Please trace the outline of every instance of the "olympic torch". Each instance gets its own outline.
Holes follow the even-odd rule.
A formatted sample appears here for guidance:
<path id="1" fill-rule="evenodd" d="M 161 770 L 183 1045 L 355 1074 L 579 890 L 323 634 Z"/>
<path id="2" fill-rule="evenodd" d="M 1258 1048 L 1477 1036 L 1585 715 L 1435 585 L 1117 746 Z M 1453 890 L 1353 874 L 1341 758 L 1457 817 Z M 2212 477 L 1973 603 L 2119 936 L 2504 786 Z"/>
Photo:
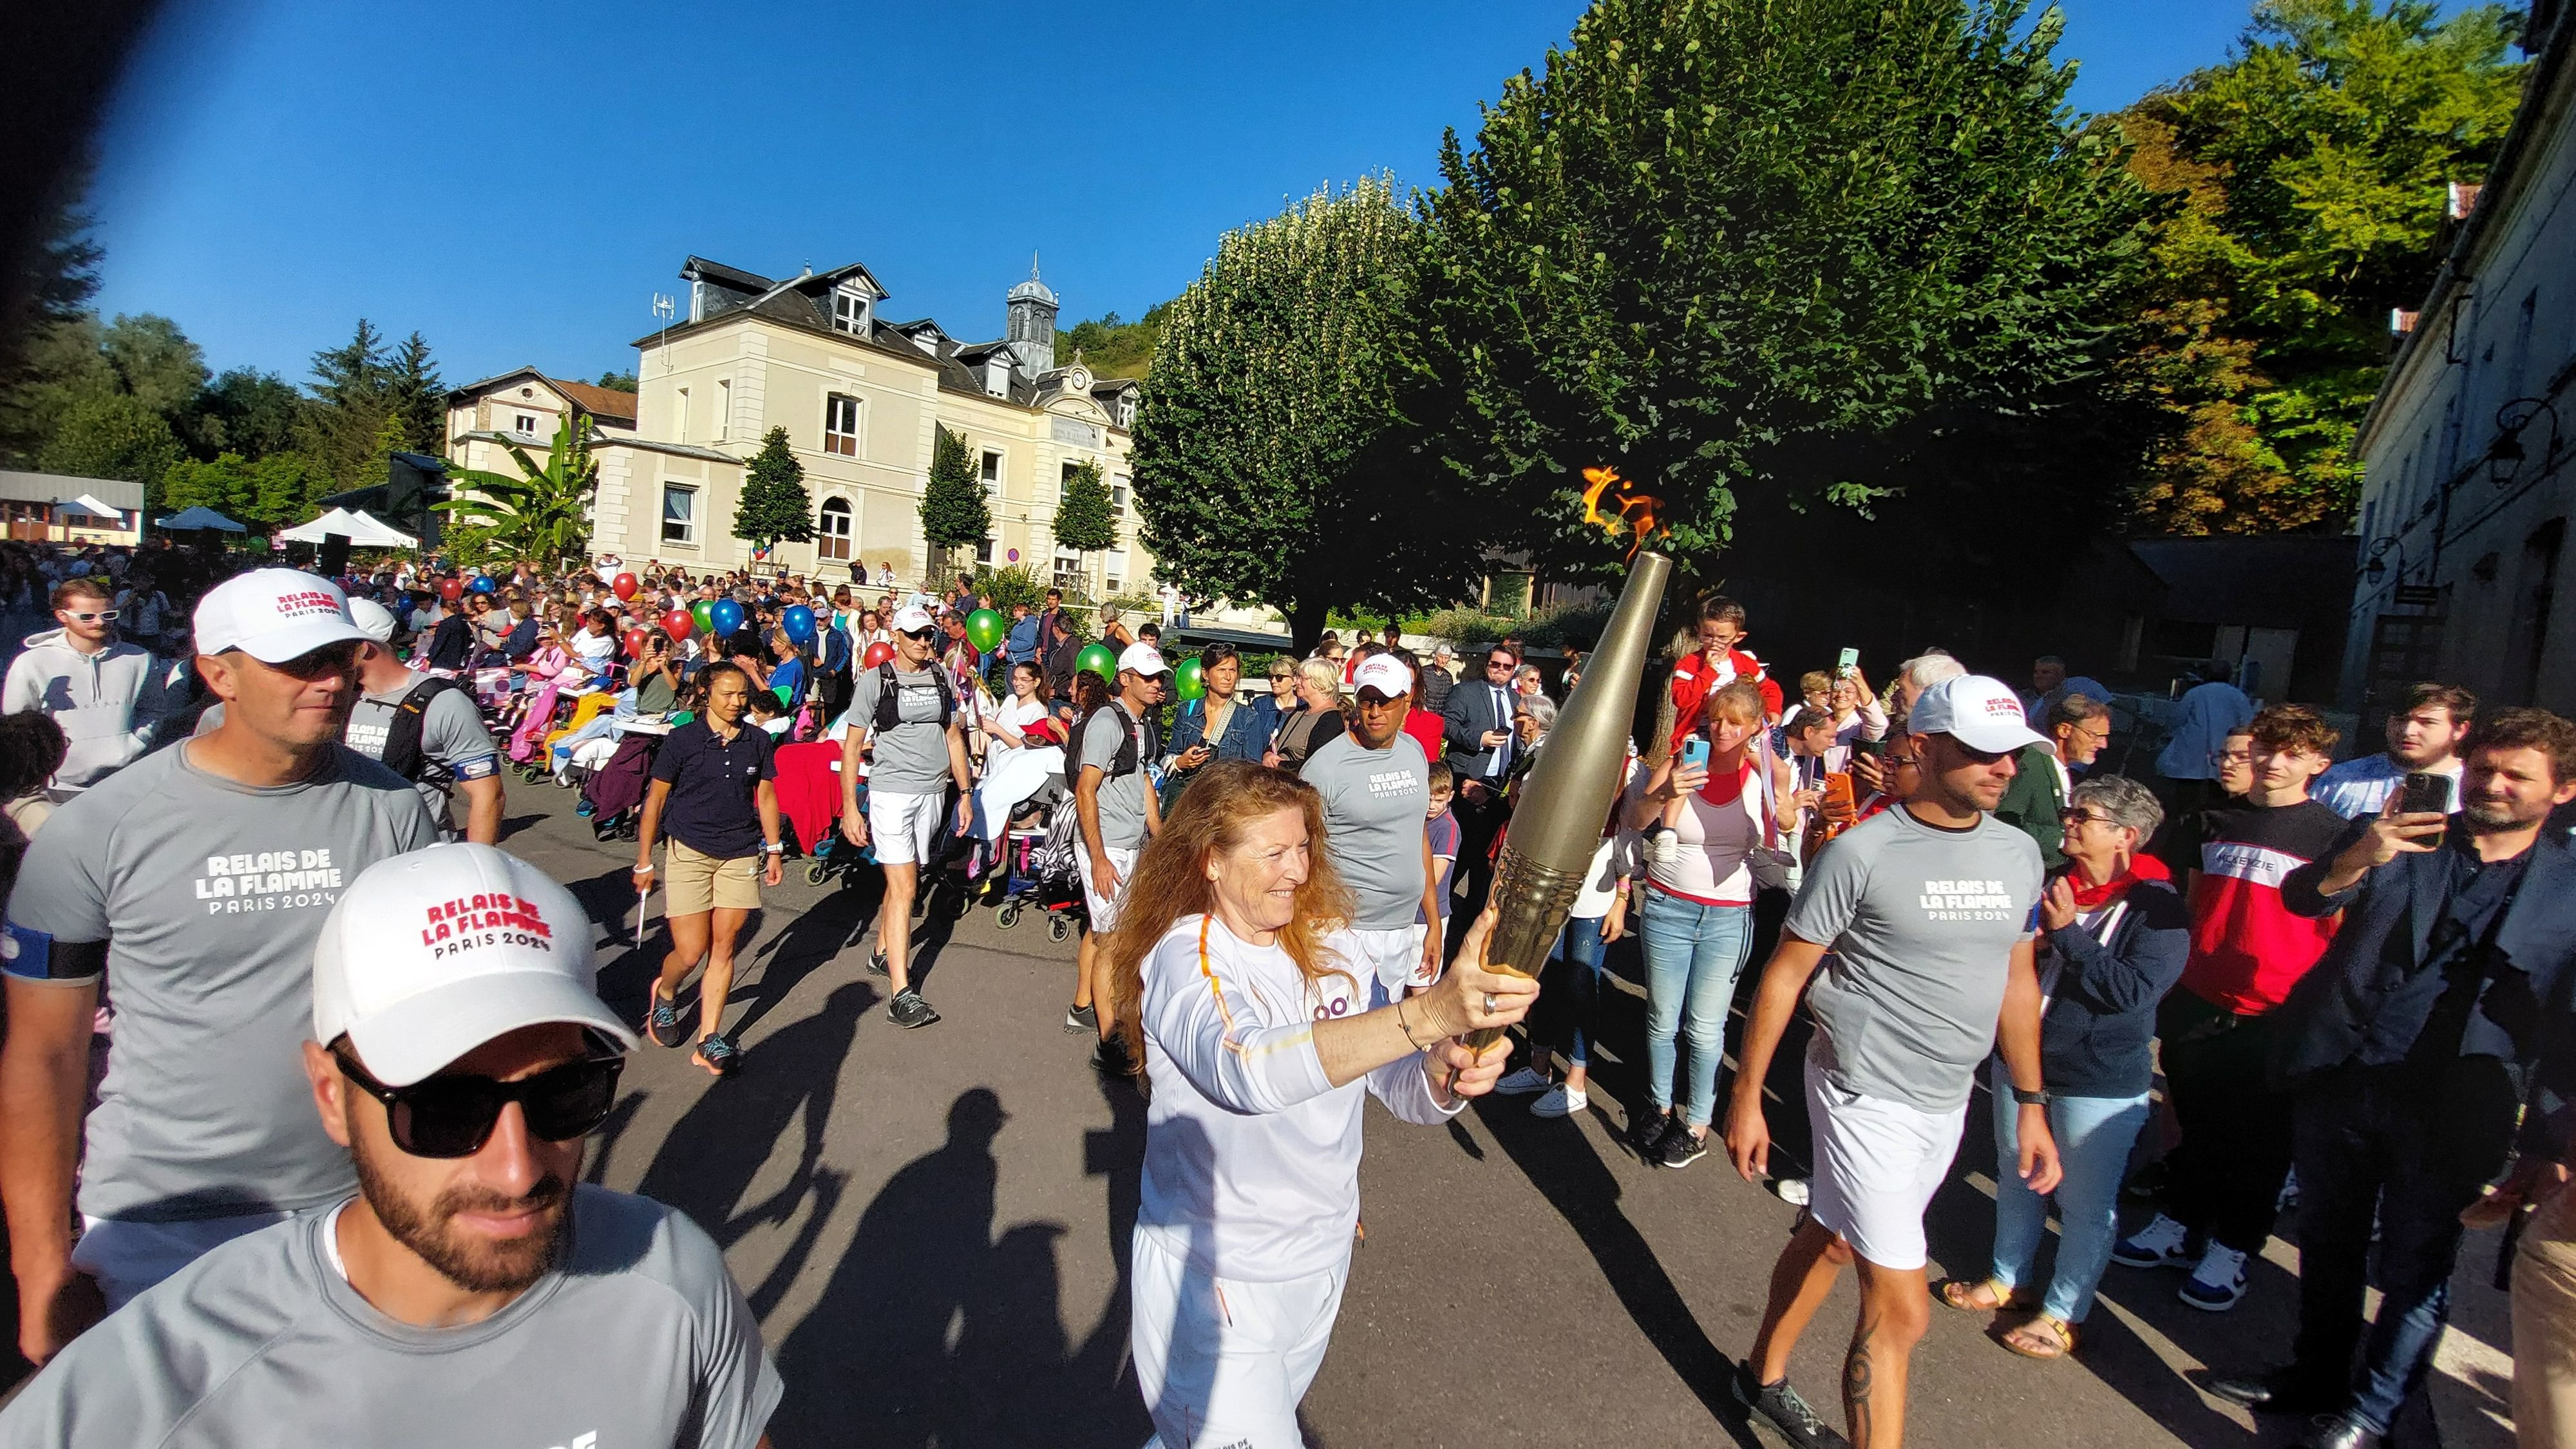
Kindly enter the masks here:
<path id="1" fill-rule="evenodd" d="M 1621 788 L 1633 711 L 1652 649 L 1659 605 L 1672 565 L 1665 554 L 1641 549 L 1633 555 L 1630 573 L 1604 634 L 1525 780 L 1508 829 L 1489 900 L 1499 916 L 1486 950 L 1488 967 L 1535 978 L 1547 960 L 1594 857 L 1610 810 Z M 1479 1050 L 1502 1035 L 1499 1027 L 1471 1032 L 1468 1043 Z M 1600 474 L 1590 497 L 1615 478 Z"/>

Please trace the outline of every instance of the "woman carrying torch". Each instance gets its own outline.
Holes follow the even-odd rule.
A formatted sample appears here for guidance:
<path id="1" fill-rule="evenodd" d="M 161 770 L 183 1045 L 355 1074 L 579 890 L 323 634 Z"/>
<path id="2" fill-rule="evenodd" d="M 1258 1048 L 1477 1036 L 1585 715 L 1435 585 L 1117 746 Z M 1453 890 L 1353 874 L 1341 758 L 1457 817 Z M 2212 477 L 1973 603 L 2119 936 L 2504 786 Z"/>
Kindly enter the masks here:
<path id="1" fill-rule="evenodd" d="M 1353 907 L 1324 847 L 1322 802 L 1314 789 L 1281 772 L 1237 760 L 1207 765 L 1137 861 L 1128 911 L 1106 943 L 1117 1021 L 1151 1094 L 1141 1202 L 1133 1249 L 1131 1350 L 1159 1446 L 1242 1445 L 1276 1449 L 1302 1444 L 1295 1410 L 1322 1363 L 1343 1290 L 1358 1217 L 1357 1176 L 1365 1095 L 1414 1124 L 1439 1124 L 1495 1085 L 1509 1048 L 1503 1040 L 1475 1053 L 1456 1037 L 1520 1021 L 1537 995 L 1535 980 L 1485 968 L 1490 916 L 1472 927 L 1451 970 L 1430 990 L 1368 1011 L 1367 960 L 1342 925 Z"/>

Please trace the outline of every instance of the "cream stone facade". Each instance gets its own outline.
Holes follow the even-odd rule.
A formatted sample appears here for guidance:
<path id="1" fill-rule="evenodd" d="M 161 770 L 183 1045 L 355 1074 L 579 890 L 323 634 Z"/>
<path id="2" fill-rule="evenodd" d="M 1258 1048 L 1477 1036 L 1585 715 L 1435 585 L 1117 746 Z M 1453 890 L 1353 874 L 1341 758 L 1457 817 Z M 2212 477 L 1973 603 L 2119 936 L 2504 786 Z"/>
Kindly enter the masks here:
<path id="1" fill-rule="evenodd" d="M 1057 367 L 1053 354 L 1056 296 L 1033 276 L 1008 294 L 1006 336 L 998 342 L 960 345 L 929 319 L 893 324 L 878 315 L 887 291 L 860 265 L 778 281 L 691 257 L 680 275 L 691 285 L 683 321 L 637 340 L 638 413 L 632 434 L 601 433 L 593 552 L 636 562 L 728 569 L 763 563 L 837 582 L 849 567 L 891 563 L 903 583 L 924 582 L 934 563 L 918 518 L 938 426 L 961 434 L 986 481 L 995 526 L 982 562 L 1025 565 L 1094 598 L 1151 590 L 1151 562 L 1138 546 L 1128 464 L 1137 384 L 1095 377 L 1079 362 Z M 816 510 L 813 542 L 783 543 L 764 561 L 730 531 L 746 465 L 771 427 L 785 428 Z M 1064 479 L 1084 461 L 1098 465 L 1119 515 L 1120 547 L 1083 556 L 1057 553 L 1050 528 Z"/>
<path id="2" fill-rule="evenodd" d="M 529 366 L 452 390 L 448 397 L 447 460 L 461 467 L 515 476 L 517 469 L 506 448 L 513 444 L 542 455 L 567 411 L 586 423 L 594 439 L 633 437 L 636 430 L 636 395 L 594 385 L 552 378 Z"/>

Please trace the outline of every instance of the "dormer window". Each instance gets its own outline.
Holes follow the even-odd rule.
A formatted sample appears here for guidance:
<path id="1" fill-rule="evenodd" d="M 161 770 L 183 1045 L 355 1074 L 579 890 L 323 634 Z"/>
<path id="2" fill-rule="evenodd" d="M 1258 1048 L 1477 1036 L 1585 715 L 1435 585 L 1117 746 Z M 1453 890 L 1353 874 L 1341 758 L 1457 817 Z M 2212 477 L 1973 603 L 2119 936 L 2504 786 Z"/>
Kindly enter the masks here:
<path id="1" fill-rule="evenodd" d="M 1008 357 L 998 353 L 987 359 L 985 366 L 985 384 L 988 394 L 995 397 L 1007 397 L 1009 389 L 1010 367 Z"/>
<path id="2" fill-rule="evenodd" d="M 868 331 L 868 314 L 869 300 L 865 293 L 850 287 L 841 287 L 832 292 L 834 329 L 851 335 L 865 336 Z"/>
<path id="3" fill-rule="evenodd" d="M 1117 410 L 1118 425 L 1123 429 L 1132 429 L 1136 412 L 1136 402 L 1133 393 L 1122 395 L 1118 403 Z"/>
<path id="4" fill-rule="evenodd" d="M 937 356 L 937 342 L 935 334 L 925 329 L 911 333 L 913 344 L 926 355 Z"/>

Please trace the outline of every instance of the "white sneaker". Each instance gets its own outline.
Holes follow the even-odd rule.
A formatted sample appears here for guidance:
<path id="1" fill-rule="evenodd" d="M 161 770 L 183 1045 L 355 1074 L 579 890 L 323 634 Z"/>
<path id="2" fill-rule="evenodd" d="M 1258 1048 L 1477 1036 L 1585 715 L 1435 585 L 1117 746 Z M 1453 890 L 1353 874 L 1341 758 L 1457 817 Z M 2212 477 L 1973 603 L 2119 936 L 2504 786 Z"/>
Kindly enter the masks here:
<path id="1" fill-rule="evenodd" d="M 1531 1067 L 1524 1067 L 1502 1077 L 1493 1090 L 1501 1095 L 1527 1095 L 1547 1091 L 1551 1084 L 1546 1075 Z"/>
<path id="2" fill-rule="evenodd" d="M 2248 1254 L 2211 1242 L 2193 1273 L 2178 1291 L 2178 1297 L 2188 1305 L 2212 1312 L 2225 1311 L 2234 1307 L 2246 1291 L 2247 1277 L 2244 1266 Z"/>
<path id="3" fill-rule="evenodd" d="M 1562 1118 L 1584 1111 L 1588 1106 L 1588 1095 L 1584 1091 L 1571 1089 L 1559 1082 L 1532 1104 L 1531 1110 L 1534 1115 L 1545 1118 Z"/>
<path id="4" fill-rule="evenodd" d="M 2179 1265 L 2190 1260 L 2185 1249 L 2190 1231 L 2179 1221 L 2160 1213 L 2147 1226 L 2115 1243 L 2110 1255 L 2113 1261 L 2129 1267 L 2148 1268 Z"/>
<path id="5" fill-rule="evenodd" d="M 1810 1202 L 1810 1185 L 1808 1180 L 1795 1178 L 1781 1178 L 1773 1180 L 1772 1189 L 1780 1200 L 1790 1205 L 1804 1207 Z"/>

